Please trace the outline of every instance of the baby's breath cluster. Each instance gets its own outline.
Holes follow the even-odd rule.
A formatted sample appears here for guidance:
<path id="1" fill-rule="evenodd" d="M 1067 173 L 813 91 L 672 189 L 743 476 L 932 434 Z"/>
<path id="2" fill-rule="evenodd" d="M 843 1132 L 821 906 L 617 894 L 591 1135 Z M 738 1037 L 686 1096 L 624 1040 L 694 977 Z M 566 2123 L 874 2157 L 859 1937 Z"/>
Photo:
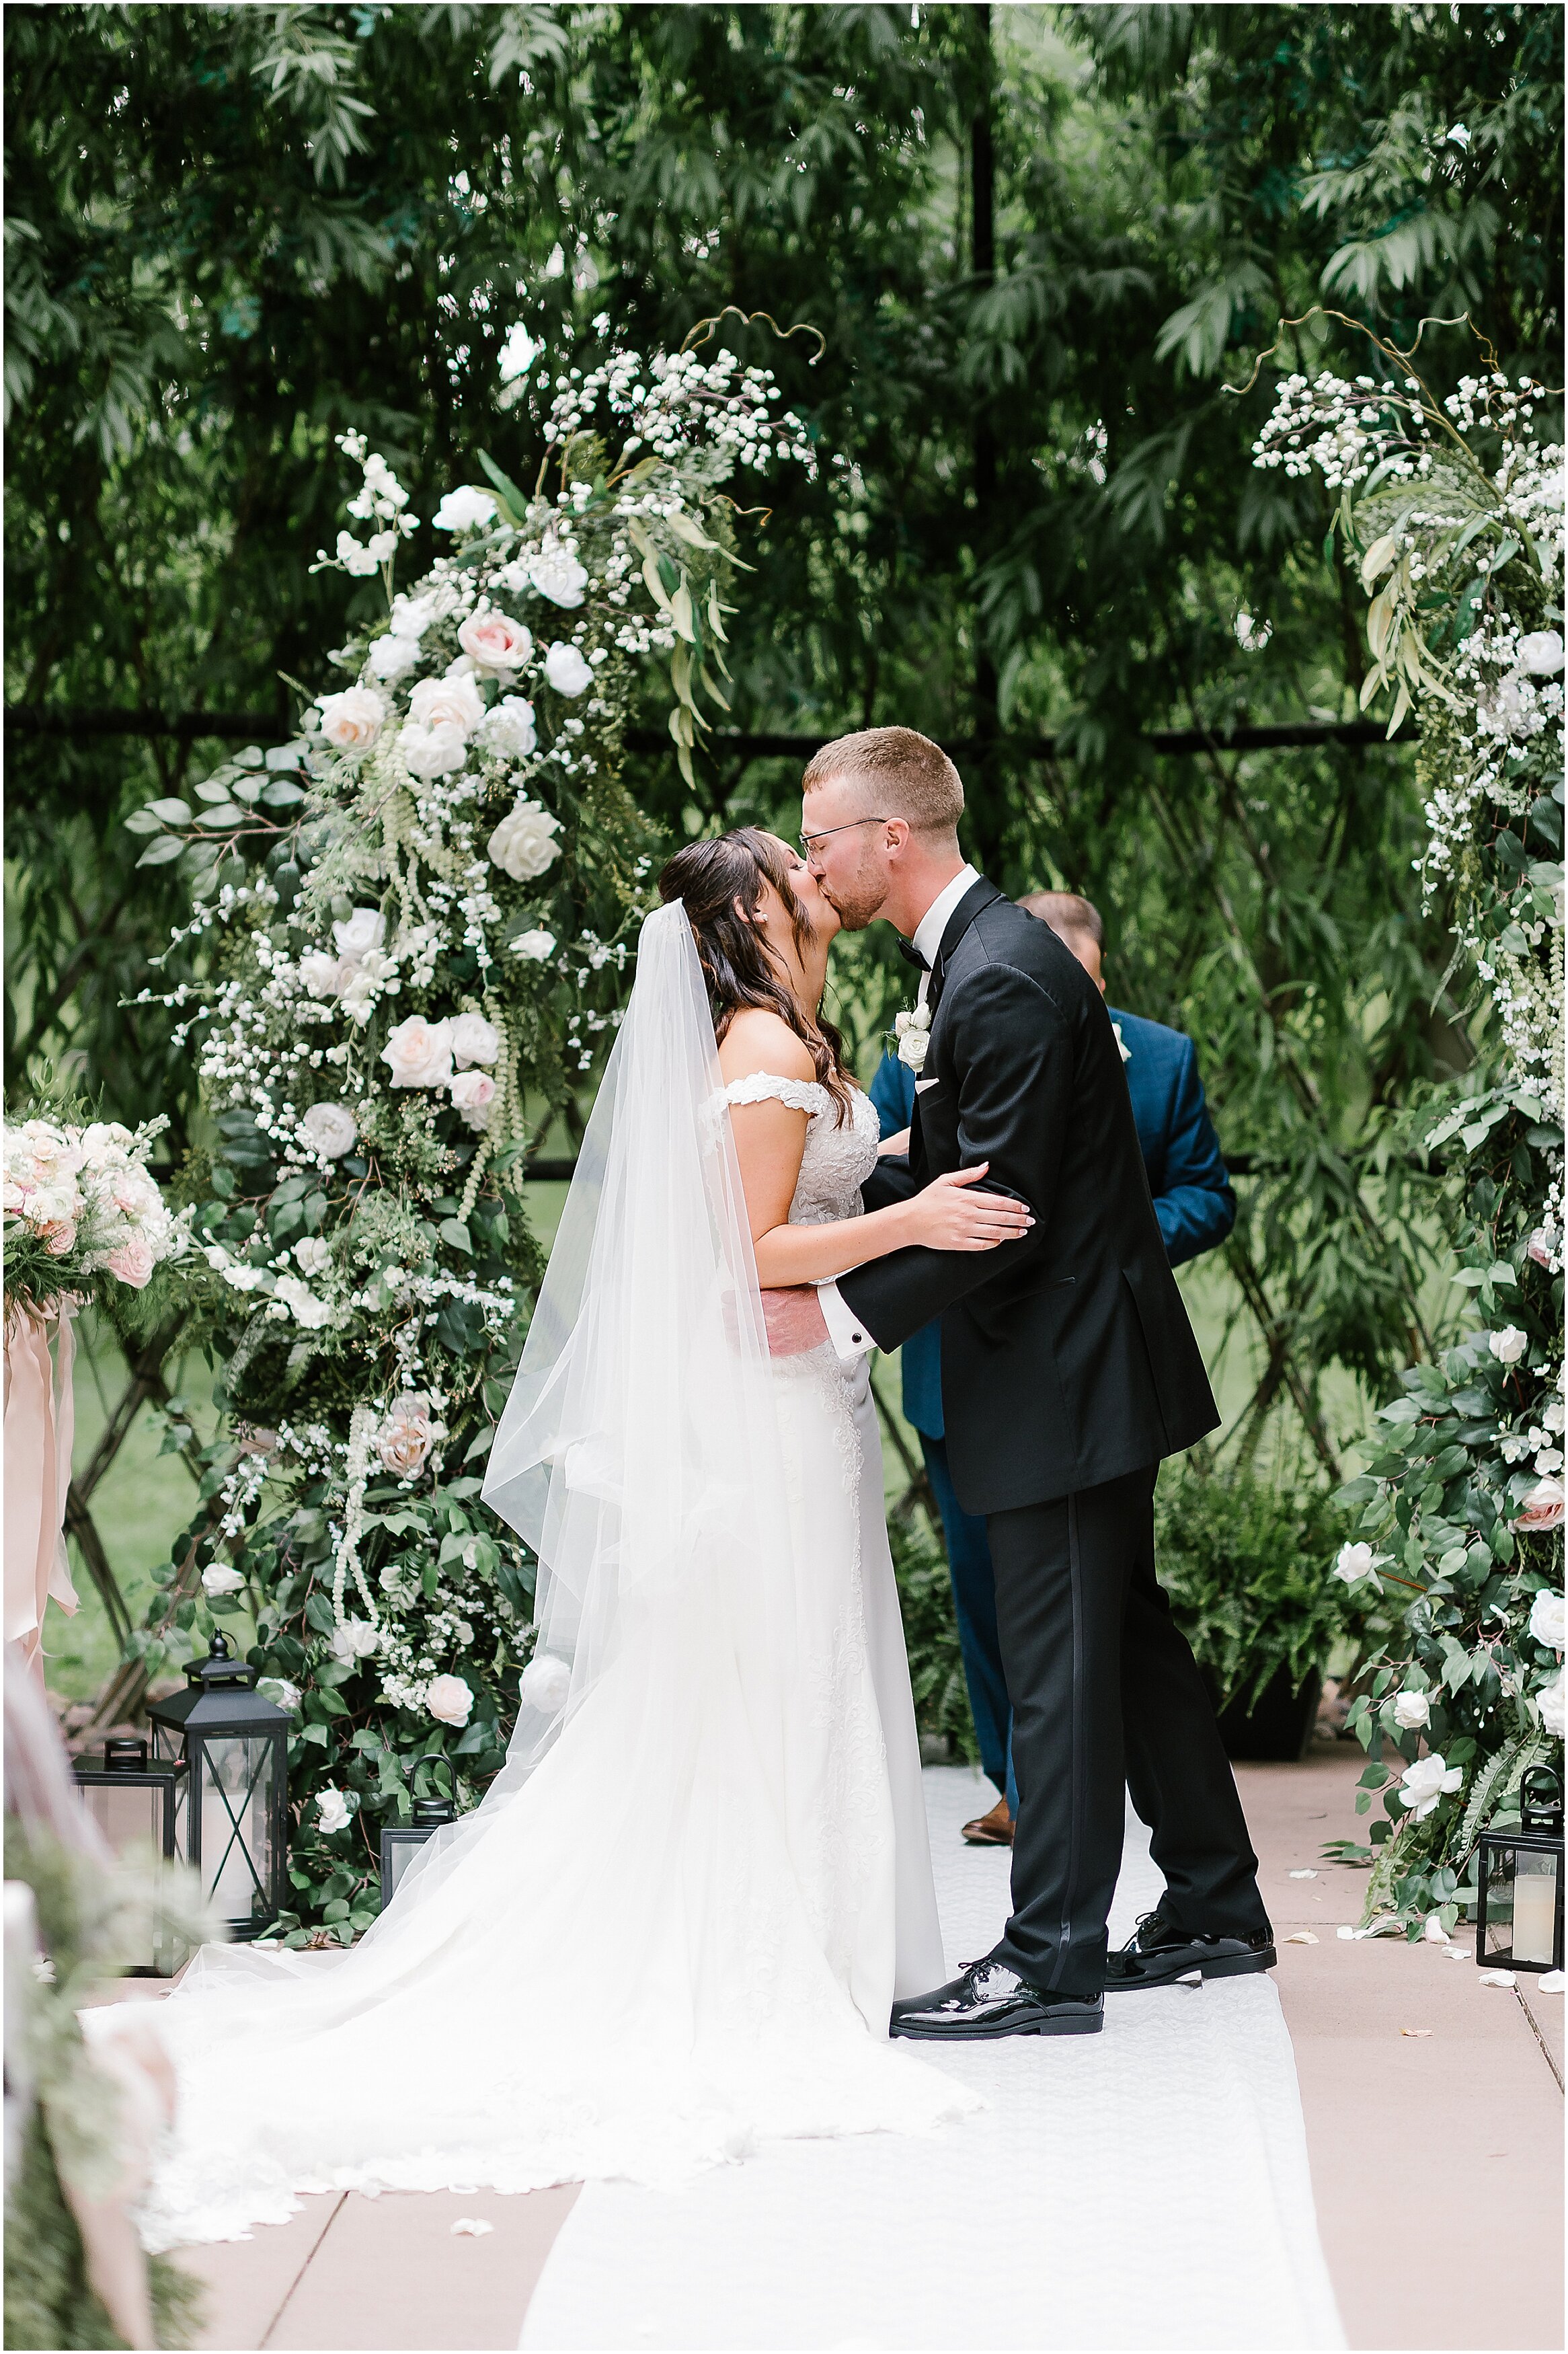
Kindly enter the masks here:
<path id="1" fill-rule="evenodd" d="M 482 479 L 446 492 L 430 522 L 448 545 L 412 587 L 398 588 L 391 567 L 417 521 L 393 469 L 355 433 L 339 439 L 363 479 L 348 507 L 369 536 L 344 532 L 319 565 L 385 581 L 385 610 L 330 656 L 340 679 L 306 707 L 294 742 L 239 753 L 185 800 L 156 801 L 136 817 L 148 864 L 184 860 L 196 903 L 164 959 L 161 993 L 196 1059 L 217 1144 L 189 1178 L 207 1320 L 233 1425 L 183 1569 L 172 1563 L 175 1630 L 249 1608 L 259 1631 L 254 1660 L 298 1719 L 292 1751 L 301 1911 L 351 1934 L 373 1911 L 374 1824 L 433 1794 L 467 1804 L 500 1762 L 527 1647 L 532 1563 L 477 1502 L 485 1451 L 518 1349 L 535 1260 L 520 1192 L 530 1153 L 610 1044 L 652 857 L 650 830 L 619 780 L 622 729 L 642 664 L 669 665 L 674 754 L 686 773 L 724 680 L 734 531 L 722 487 L 738 467 L 813 459 L 799 420 L 779 416 L 770 377 L 731 358 L 616 353 L 584 372 L 563 355 L 553 389 L 539 366 L 543 347 L 519 328 L 502 353 L 504 406 L 533 398 L 545 457 L 528 491 L 484 457 Z"/>

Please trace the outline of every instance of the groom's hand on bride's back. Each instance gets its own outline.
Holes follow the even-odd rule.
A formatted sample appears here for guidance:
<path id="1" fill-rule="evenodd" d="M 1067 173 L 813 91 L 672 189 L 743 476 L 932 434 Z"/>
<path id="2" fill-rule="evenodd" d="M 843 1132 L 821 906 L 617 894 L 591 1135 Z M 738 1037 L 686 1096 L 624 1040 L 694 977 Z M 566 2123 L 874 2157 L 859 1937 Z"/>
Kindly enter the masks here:
<path id="1" fill-rule="evenodd" d="M 803 1353 L 825 1345 L 830 1336 L 815 1287 L 803 1286 L 786 1288 L 763 1289 L 760 1294 L 769 1352 L 773 1357 L 787 1357 Z"/>

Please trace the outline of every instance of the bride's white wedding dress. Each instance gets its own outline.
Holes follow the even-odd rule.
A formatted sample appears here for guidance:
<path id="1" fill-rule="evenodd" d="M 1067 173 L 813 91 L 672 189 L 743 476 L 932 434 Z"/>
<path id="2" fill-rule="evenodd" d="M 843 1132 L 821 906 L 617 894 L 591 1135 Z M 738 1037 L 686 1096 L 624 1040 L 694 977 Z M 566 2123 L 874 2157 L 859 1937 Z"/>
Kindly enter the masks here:
<path id="1" fill-rule="evenodd" d="M 309 2190 L 526 2189 L 595 2176 L 673 2186 L 769 2138 L 930 2129 L 980 2104 L 886 2035 L 890 2001 L 943 1978 L 913 1710 L 884 1515 L 879 1437 L 863 1364 L 844 1373 L 831 1352 L 769 1363 L 725 1103 L 779 1095 L 810 1116 L 792 1221 L 853 1216 L 877 1147 L 876 1116 L 863 1096 L 842 1126 L 825 1090 L 759 1074 L 724 1090 L 688 925 L 675 906 L 644 926 L 636 991 L 594 1116 L 484 1492 L 540 1553 L 539 1649 L 508 1765 L 481 1807 L 420 1852 L 390 1909 L 343 1957 L 206 1947 L 158 2014 L 179 2078 L 179 2117 L 140 2219 L 150 2247 L 229 2237 L 287 2216 Z"/>

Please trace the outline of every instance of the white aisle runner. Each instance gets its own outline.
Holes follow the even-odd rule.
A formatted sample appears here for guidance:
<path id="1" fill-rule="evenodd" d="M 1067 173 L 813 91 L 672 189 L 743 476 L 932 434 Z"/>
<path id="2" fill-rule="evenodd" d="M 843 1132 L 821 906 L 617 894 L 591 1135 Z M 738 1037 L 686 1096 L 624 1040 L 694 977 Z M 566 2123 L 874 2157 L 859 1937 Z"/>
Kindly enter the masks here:
<path id="1" fill-rule="evenodd" d="M 524 2349 L 1335 2349 L 1344 2344 L 1318 2238 L 1292 2050 L 1272 1983 L 1263 1976 L 1110 1999 L 1099 2038 L 1015 2039 L 925 2055 L 980 2090 L 991 2105 L 980 2115 L 927 2138 L 888 2136 L 779 2144 L 673 2196 L 620 2184 L 588 2184 L 558 2237 L 528 2313 Z M 949 1969 L 991 1948 L 1006 1916 L 1008 1853 L 963 1848 L 958 1827 L 994 1794 L 967 1769 L 934 1768 L 924 1776 Z M 1160 1893 L 1144 1832 L 1129 1812 L 1127 1853 L 1110 1928 L 1118 1943 Z"/>

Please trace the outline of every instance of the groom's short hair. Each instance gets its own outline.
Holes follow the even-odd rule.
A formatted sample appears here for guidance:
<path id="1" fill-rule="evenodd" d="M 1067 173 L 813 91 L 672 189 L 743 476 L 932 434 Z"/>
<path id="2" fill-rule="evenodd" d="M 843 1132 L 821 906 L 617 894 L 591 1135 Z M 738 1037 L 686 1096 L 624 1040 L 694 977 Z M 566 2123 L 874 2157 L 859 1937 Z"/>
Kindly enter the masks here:
<path id="1" fill-rule="evenodd" d="M 895 726 L 860 731 L 832 741 L 814 754 L 801 779 L 803 792 L 839 779 L 861 788 L 868 799 L 888 803 L 875 814 L 903 818 L 917 832 L 955 832 L 964 808 L 964 790 L 958 769 L 940 746 L 912 728 Z"/>

